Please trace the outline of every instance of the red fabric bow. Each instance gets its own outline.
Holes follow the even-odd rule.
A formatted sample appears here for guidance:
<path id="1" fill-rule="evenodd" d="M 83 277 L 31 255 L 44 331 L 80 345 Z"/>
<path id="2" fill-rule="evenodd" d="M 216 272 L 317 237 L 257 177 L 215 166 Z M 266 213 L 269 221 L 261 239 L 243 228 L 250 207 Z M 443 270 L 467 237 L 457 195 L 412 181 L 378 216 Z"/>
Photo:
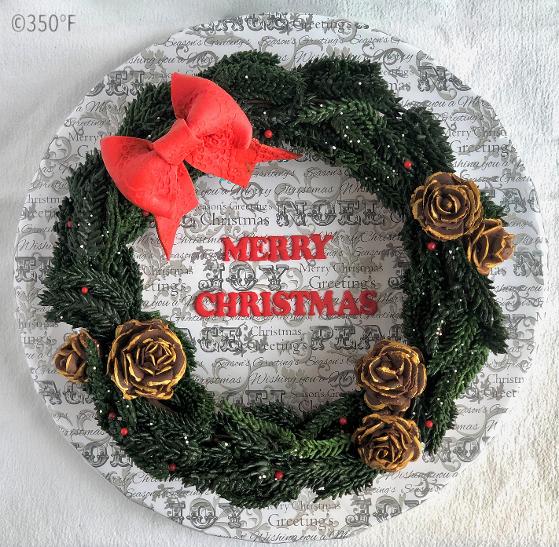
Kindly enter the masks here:
<path id="1" fill-rule="evenodd" d="M 238 104 L 226 91 L 210 80 L 188 75 L 173 73 L 171 79 L 171 99 L 175 115 L 177 119 L 166 135 L 153 142 L 137 138 L 121 136 L 110 136 L 102 138 L 100 144 L 102 157 L 107 170 L 121 193 L 130 201 L 155 217 L 158 235 L 168 261 L 182 216 L 199 205 L 193 183 L 183 161 L 203 172 L 226 179 L 243 187 L 248 186 L 255 164 L 273 160 L 298 158 L 298 155 L 282 149 L 263 145 L 252 137 L 252 127 L 248 118 Z"/>

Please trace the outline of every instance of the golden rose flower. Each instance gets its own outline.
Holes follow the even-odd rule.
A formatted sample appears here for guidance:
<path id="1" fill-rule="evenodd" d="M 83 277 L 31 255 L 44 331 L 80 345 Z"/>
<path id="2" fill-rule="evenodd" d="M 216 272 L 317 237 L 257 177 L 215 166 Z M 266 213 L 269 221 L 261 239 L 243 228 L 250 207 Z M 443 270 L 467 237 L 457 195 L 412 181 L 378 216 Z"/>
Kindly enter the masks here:
<path id="1" fill-rule="evenodd" d="M 402 469 L 419 458 L 421 451 L 418 428 L 415 422 L 395 415 L 383 415 L 376 413 L 364 417 L 361 426 L 354 431 L 352 439 L 355 444 L 360 458 L 369 467 L 383 471 L 394 472 Z"/>
<path id="2" fill-rule="evenodd" d="M 505 261 L 512 255 L 514 248 L 513 242 L 514 236 L 506 231 L 503 226 L 502 221 L 498 219 L 485 219 L 479 228 L 465 240 L 466 255 L 468 260 L 475 265 L 480 274 L 484 275 L 488 275 L 491 269 Z"/>
<path id="3" fill-rule="evenodd" d="M 131 320 L 117 327 L 114 340 L 108 357 L 107 367 L 112 379 L 122 392 L 125 399 L 132 399 L 138 396 L 157 399 L 170 399 L 173 395 L 173 389 L 183 376 L 187 366 L 186 356 L 181 343 L 176 334 L 160 318 L 146 321 Z"/>
<path id="4" fill-rule="evenodd" d="M 62 375 L 72 382 L 77 383 L 84 383 L 86 380 L 86 352 L 89 340 L 97 345 L 96 341 L 93 339 L 85 329 L 81 329 L 78 333 L 74 333 L 68 336 L 63 344 L 56 352 L 53 359 L 54 366 L 58 373 Z"/>
<path id="5" fill-rule="evenodd" d="M 411 209 L 413 217 L 419 222 L 423 230 L 433 238 L 441 241 L 457 239 L 471 233 L 480 226 L 483 216 L 483 209 L 481 203 L 480 190 L 474 181 L 463 179 L 453 173 L 438 172 L 429 176 L 423 185 L 416 188 L 411 199 Z"/>
<path id="6" fill-rule="evenodd" d="M 365 402 L 371 409 L 379 412 L 388 409 L 392 413 L 403 412 L 409 408 L 412 399 L 416 397 L 424 391 L 426 384 L 426 370 L 423 357 L 419 349 L 396 341 L 384 339 L 378 342 L 371 351 L 360 359 L 355 368 L 357 384 L 365 390 Z"/>

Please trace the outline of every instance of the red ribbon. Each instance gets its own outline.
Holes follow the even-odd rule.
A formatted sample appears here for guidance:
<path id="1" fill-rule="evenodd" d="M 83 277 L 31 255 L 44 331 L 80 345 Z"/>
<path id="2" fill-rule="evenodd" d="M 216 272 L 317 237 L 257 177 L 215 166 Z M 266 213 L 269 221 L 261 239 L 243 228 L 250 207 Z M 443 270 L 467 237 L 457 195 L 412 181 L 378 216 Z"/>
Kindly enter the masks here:
<path id="1" fill-rule="evenodd" d="M 243 187 L 248 185 L 256 163 L 274 160 L 294 159 L 300 156 L 286 150 L 264 145 L 252 137 L 252 127 L 248 118 L 235 100 L 223 89 L 213 82 L 203 78 L 173 72 L 171 79 L 171 98 L 176 120 L 166 135 L 153 142 L 143 139 L 121 136 L 110 136 L 102 138 L 100 144 L 102 157 L 106 168 L 120 192 L 132 203 L 154 215 L 159 239 L 169 261 L 176 233 L 182 217 L 198 205 L 194 186 L 184 162 L 203 172 L 228 180 Z"/>

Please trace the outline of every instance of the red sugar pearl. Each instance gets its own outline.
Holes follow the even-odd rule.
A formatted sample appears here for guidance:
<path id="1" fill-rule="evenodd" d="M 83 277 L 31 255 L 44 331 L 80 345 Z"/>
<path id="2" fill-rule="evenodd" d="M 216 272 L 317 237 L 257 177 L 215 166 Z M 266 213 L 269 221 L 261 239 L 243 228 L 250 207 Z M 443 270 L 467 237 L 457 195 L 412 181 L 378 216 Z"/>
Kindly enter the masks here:
<path id="1" fill-rule="evenodd" d="M 110 421 L 114 421 L 117 417 L 117 415 L 115 411 L 110 411 L 107 416 L 108 420 Z"/>
<path id="2" fill-rule="evenodd" d="M 413 167 L 413 163 L 409 160 L 405 160 L 403 163 L 403 165 L 406 170 L 409 170 Z"/>
<path id="3" fill-rule="evenodd" d="M 126 436 L 129 434 L 129 431 L 127 427 L 122 427 L 120 430 L 120 432 L 121 436 L 125 437 Z"/>
<path id="4" fill-rule="evenodd" d="M 339 418 L 339 423 L 342 427 L 343 426 L 347 425 L 348 421 L 346 417 L 343 416 Z"/>
<path id="5" fill-rule="evenodd" d="M 175 463 L 170 463 L 169 465 L 168 463 L 168 468 L 169 472 L 174 473 L 176 471 L 177 467 Z"/>
<path id="6" fill-rule="evenodd" d="M 70 229 L 73 228 L 73 223 L 72 219 L 68 219 L 66 223 L 66 227 Z"/>
<path id="7" fill-rule="evenodd" d="M 273 133 L 271 129 L 266 129 L 263 134 L 266 139 L 271 139 L 273 137 Z"/>
<path id="8" fill-rule="evenodd" d="M 274 474 L 274 479 L 277 480 L 282 480 L 284 477 L 284 472 L 280 470 L 276 470 Z"/>
<path id="9" fill-rule="evenodd" d="M 85 287 L 81 287 L 81 293 L 85 295 L 89 292 L 89 291 L 88 287 L 84 286 Z"/>
<path id="10" fill-rule="evenodd" d="M 142 215 L 145 217 L 149 216 L 150 214 L 148 211 L 144 210 L 142 210 Z"/>
<path id="11" fill-rule="evenodd" d="M 431 241 L 426 244 L 427 251 L 428 250 L 431 252 L 435 251 L 437 248 L 437 243 L 433 241 Z"/>
<path id="12" fill-rule="evenodd" d="M 424 425 L 425 425 L 426 428 L 431 429 L 433 427 L 434 423 L 432 420 L 426 420 Z"/>

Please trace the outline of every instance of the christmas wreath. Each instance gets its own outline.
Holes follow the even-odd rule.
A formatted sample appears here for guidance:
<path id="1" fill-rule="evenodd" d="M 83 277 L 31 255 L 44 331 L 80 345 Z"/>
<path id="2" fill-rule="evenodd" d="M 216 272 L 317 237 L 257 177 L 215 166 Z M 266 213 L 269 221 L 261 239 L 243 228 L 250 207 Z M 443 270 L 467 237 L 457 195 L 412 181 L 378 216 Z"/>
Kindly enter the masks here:
<path id="1" fill-rule="evenodd" d="M 452 169 L 453 155 L 437 118 L 422 107 L 404 108 L 381 77 L 379 64 L 347 58 L 321 58 L 289 71 L 281 67 L 276 56 L 251 51 L 226 57 L 197 77 L 174 74 L 172 82 L 145 86 L 128 108 L 117 135 L 103 138 L 100 151 L 93 152 L 68 176 L 69 194 L 61 203 L 54 228 L 58 238 L 41 298 L 49 320 L 66 322 L 75 328 L 55 355 L 54 367 L 69 380 L 81 383 L 95 405 L 100 426 L 119 444 L 138 466 L 157 479 L 177 478 L 202 490 L 211 490 L 241 507 L 262 507 L 297 498 L 302 488 L 311 488 L 320 499 L 357 491 L 371 484 L 379 473 L 398 471 L 420 456 L 422 449 L 435 452 L 456 417 L 456 400 L 483 366 L 490 352 L 503 353 L 507 345 L 503 317 L 487 273 L 512 254 L 512 236 L 504 230 L 502 209 L 485 196 L 473 181 L 460 178 Z M 202 171 L 245 186 L 256 162 L 292 158 L 296 155 L 273 145 L 312 152 L 326 161 L 349 169 L 353 177 L 403 220 L 401 238 L 410 263 L 401 285 L 405 296 L 402 321 L 405 340 L 380 340 L 355 366 L 357 389 L 302 415 L 280 403 L 237 405 L 217 398 L 192 376 L 196 366 L 193 346 L 170 320 L 142 310 L 142 279 L 131 245 L 155 221 L 162 244 L 168 257 L 181 216 L 196 206 L 195 181 Z"/>

